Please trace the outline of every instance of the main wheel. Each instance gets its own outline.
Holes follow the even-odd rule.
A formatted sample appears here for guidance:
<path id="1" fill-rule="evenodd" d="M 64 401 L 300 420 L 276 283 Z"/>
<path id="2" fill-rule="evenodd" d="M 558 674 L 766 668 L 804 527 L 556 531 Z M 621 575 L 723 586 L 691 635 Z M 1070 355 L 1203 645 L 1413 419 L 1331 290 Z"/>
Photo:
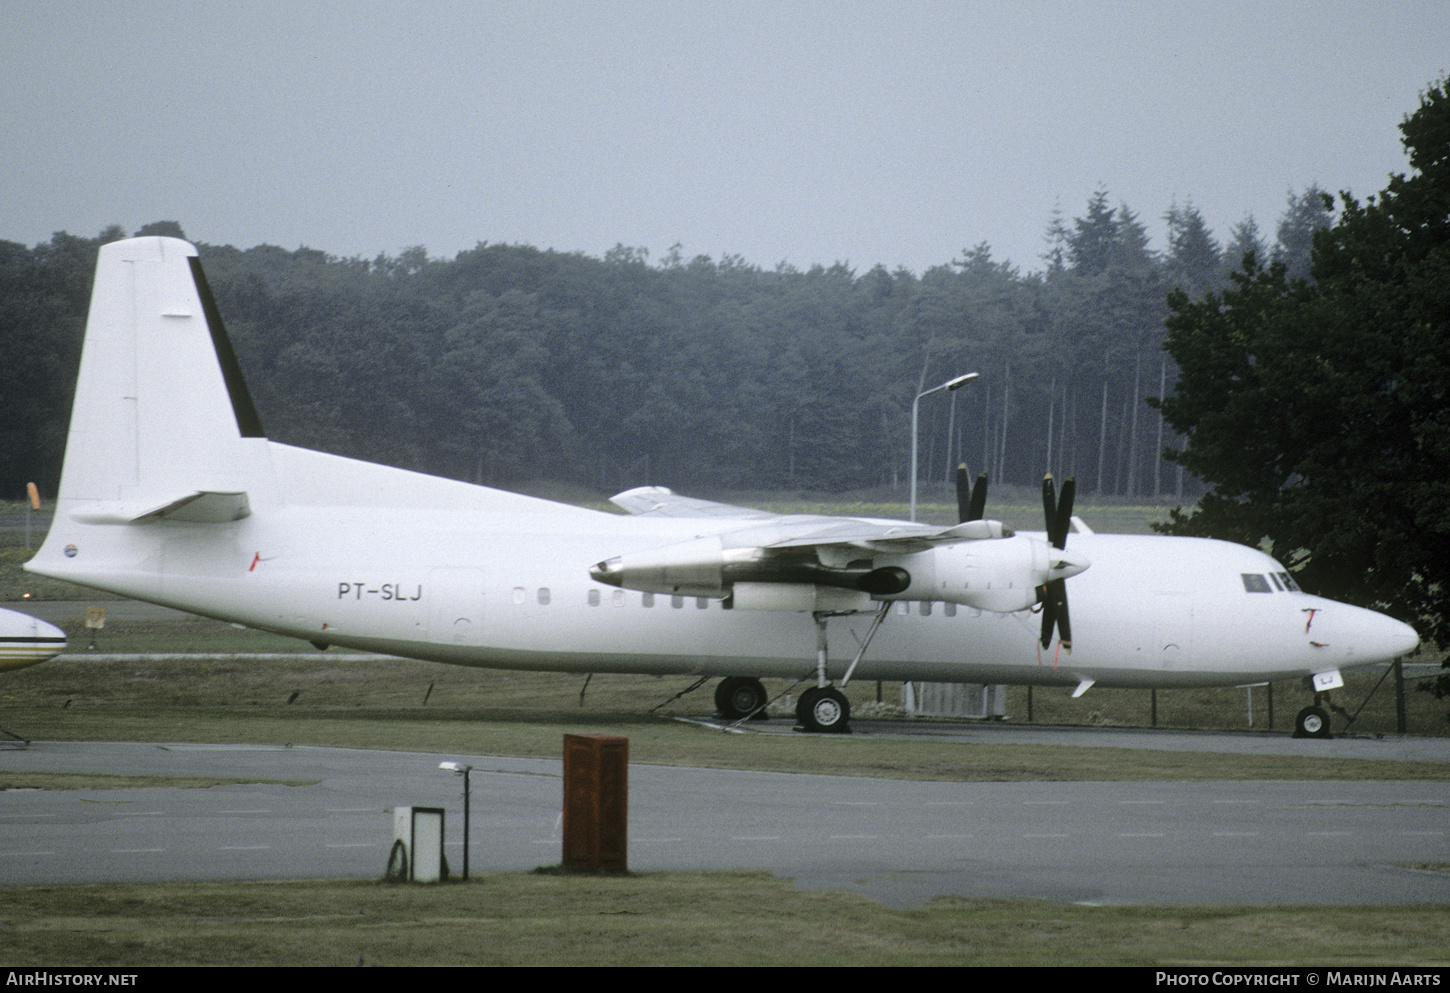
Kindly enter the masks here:
<path id="1" fill-rule="evenodd" d="M 759 679 L 748 677 L 727 677 L 718 684 L 715 693 L 715 702 L 718 713 L 727 720 L 737 720 L 753 713 L 758 717 L 765 717 L 763 707 L 768 699 L 765 688 Z"/>
<path id="2" fill-rule="evenodd" d="M 796 712 L 805 731 L 817 733 L 849 733 L 850 704 L 844 694 L 834 687 L 808 689 L 802 696 Z"/>
<path id="3" fill-rule="evenodd" d="M 1314 706 L 1310 706 L 1301 710 L 1296 717 L 1293 737 L 1300 738 L 1308 737 L 1321 738 L 1331 738 L 1329 716 L 1322 710 Z"/>

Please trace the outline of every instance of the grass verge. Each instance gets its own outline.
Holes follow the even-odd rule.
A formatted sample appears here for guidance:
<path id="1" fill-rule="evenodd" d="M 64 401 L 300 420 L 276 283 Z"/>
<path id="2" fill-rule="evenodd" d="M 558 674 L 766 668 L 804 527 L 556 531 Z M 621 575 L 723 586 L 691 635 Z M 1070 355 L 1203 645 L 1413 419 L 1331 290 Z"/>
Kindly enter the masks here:
<path id="1" fill-rule="evenodd" d="M 7 709 L 5 720 L 35 740 L 102 740 L 303 745 L 382 749 L 465 755 L 496 755 L 558 759 L 565 733 L 603 733 L 628 737 L 632 763 L 944 781 L 1029 781 L 1276 780 L 1331 781 L 1359 780 L 1450 781 L 1450 763 L 1222 754 L 1101 747 L 1073 748 L 1046 745 L 990 744 L 790 735 L 728 735 L 671 720 L 634 714 L 532 710 L 255 707 L 151 708 L 115 713 L 74 708 L 62 710 Z"/>
<path id="2" fill-rule="evenodd" d="M 894 910 L 852 893 L 805 891 L 765 873 L 716 872 L 579 876 L 499 873 L 476 877 L 467 883 L 426 887 L 343 881 L 147 886 L 123 885 L 6 889 L 3 918 L 7 964 L 118 966 L 233 965 L 718 965 L 1276 965 L 1430 966 L 1450 963 L 1442 937 L 1450 923 L 1450 908 L 1092 907 L 1035 902 L 938 899 L 918 909 Z"/>

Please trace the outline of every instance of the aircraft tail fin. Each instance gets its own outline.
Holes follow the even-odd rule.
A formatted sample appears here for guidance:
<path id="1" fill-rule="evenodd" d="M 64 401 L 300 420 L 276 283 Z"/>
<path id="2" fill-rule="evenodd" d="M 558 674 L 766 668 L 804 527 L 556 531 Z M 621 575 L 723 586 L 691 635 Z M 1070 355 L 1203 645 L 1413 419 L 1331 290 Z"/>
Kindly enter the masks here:
<path id="1" fill-rule="evenodd" d="M 247 491 L 257 483 L 255 454 L 265 451 L 265 435 L 193 246 L 173 238 L 147 237 L 109 243 L 100 250 L 59 493 L 60 512 L 96 522 L 124 523 L 190 506 L 194 515 L 199 501 L 216 518 L 229 500 L 236 513 L 245 513 Z"/>

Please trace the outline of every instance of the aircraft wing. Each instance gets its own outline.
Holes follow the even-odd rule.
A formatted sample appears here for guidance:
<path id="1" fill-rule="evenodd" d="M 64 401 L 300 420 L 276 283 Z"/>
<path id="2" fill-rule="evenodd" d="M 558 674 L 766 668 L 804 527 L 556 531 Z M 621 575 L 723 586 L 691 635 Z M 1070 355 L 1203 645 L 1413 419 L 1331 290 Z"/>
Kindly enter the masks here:
<path id="1" fill-rule="evenodd" d="M 621 493 L 611 500 L 632 512 L 712 522 L 693 538 L 659 548 L 641 549 L 596 563 L 589 572 L 597 582 L 648 592 L 709 597 L 749 589 L 758 602 L 775 604 L 764 609 L 842 609 L 838 598 L 834 607 L 821 607 L 823 594 L 817 588 L 807 607 L 790 589 L 829 587 L 849 591 L 855 611 L 869 605 L 871 596 L 894 596 L 911 592 L 913 568 L 921 575 L 918 592 L 921 599 L 941 599 L 945 588 L 933 549 L 965 542 L 988 541 L 969 565 L 979 577 L 989 576 L 979 590 L 962 581 L 952 588 L 952 595 L 969 605 L 1011 610 L 1031 605 L 1048 567 L 1047 556 L 1035 550 L 1045 542 L 989 541 L 1011 537 L 999 521 L 978 519 L 947 527 L 906 521 L 818 515 L 780 515 L 676 496 L 666 488 L 646 487 Z M 755 587 L 772 585 L 787 591 L 779 596 L 763 595 Z M 1037 582 L 1013 581 L 1007 574 L 1020 574 Z M 1003 601 L 999 590 L 1009 590 L 1009 601 Z"/>
<path id="2" fill-rule="evenodd" d="M 824 527 L 813 528 L 793 536 L 765 544 L 766 548 L 779 549 L 819 545 L 848 544 L 880 551 L 902 553 L 923 550 L 933 545 L 1005 537 L 1006 533 L 998 521 L 984 520 L 967 522 L 948 528 L 911 523 L 823 517 L 813 519 L 818 522 L 827 522 Z"/>
<path id="3" fill-rule="evenodd" d="M 628 490 L 611 497 L 610 501 L 633 515 L 681 518 L 721 518 L 768 519 L 780 516 L 769 512 L 677 495 L 667 487 L 645 486 Z"/>
<path id="4" fill-rule="evenodd" d="M 1004 537 L 1000 522 L 983 520 L 967 522 L 949 528 L 908 522 L 814 515 L 785 515 L 677 495 L 665 487 L 640 487 L 615 495 L 610 501 L 632 514 L 679 518 L 724 519 L 761 522 L 753 526 L 723 533 L 729 547 L 753 546 L 771 550 L 830 545 L 850 545 L 886 552 L 902 553 L 923 550 L 936 544 Z"/>

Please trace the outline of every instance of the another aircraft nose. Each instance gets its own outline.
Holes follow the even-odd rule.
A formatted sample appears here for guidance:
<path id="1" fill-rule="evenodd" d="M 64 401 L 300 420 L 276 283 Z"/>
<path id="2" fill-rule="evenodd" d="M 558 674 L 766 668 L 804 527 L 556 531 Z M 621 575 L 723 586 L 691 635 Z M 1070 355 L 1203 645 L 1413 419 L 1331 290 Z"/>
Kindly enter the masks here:
<path id="1" fill-rule="evenodd" d="M 0 608 L 0 671 L 12 670 L 46 661 L 63 651 L 67 645 L 64 631 L 53 625 L 29 615 Z"/>

